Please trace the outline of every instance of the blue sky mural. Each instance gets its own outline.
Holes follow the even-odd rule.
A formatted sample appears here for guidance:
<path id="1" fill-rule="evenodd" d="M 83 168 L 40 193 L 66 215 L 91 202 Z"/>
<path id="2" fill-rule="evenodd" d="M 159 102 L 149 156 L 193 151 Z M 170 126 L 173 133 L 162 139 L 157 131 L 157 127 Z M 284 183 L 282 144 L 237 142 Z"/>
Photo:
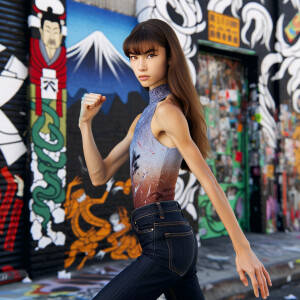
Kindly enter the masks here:
<path id="1" fill-rule="evenodd" d="M 122 48 L 123 42 L 137 24 L 136 18 L 119 14 L 106 10 L 68 0 L 67 5 L 68 34 L 66 39 L 67 55 L 68 60 L 67 67 L 67 77 L 68 107 L 81 98 L 84 92 L 101 93 L 107 95 L 107 100 L 103 108 L 104 113 L 108 113 L 113 100 L 117 94 L 123 103 L 127 103 L 129 92 L 136 91 L 145 96 L 145 92 L 135 77 L 130 65 L 128 58 L 124 55 Z"/>

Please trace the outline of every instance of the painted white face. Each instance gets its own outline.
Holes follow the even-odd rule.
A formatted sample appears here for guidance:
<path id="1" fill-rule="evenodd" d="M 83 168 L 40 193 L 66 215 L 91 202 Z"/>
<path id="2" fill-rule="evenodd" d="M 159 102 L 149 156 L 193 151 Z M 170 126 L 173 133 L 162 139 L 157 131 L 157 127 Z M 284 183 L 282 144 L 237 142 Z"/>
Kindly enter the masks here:
<path id="1" fill-rule="evenodd" d="M 109 220 L 112 225 L 117 225 L 119 223 L 120 219 L 118 214 L 116 213 L 115 213 L 111 215 L 109 219 Z"/>
<path id="2" fill-rule="evenodd" d="M 43 25 L 43 29 L 40 29 L 41 38 L 47 47 L 56 49 L 61 45 L 62 37 L 61 31 L 58 23 L 56 22 L 52 22 L 46 19 Z"/>
<path id="3" fill-rule="evenodd" d="M 77 199 L 78 204 L 79 203 L 83 202 L 86 198 L 86 194 L 84 193 L 78 198 Z"/>
<path id="4" fill-rule="evenodd" d="M 168 65 L 165 48 L 159 45 L 151 47 L 146 41 L 142 47 L 142 53 L 138 54 L 130 53 L 129 55 L 132 68 L 137 78 L 143 87 L 148 87 L 150 90 L 162 84 L 167 82 L 167 69 Z"/>

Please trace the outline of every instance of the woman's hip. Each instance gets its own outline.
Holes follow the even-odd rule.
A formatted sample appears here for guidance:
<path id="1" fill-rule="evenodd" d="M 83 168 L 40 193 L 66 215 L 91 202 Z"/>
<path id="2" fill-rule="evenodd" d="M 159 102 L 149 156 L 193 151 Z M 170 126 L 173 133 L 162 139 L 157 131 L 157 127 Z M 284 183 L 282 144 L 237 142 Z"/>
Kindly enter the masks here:
<path id="1" fill-rule="evenodd" d="M 153 258 L 159 263 L 167 267 L 182 277 L 186 273 L 194 260 L 194 257 L 197 251 L 197 244 L 194 232 L 188 221 L 184 216 L 178 203 L 173 200 L 154 203 L 139 208 L 133 211 L 132 216 L 132 226 L 139 240 L 143 250 L 143 254 Z"/>

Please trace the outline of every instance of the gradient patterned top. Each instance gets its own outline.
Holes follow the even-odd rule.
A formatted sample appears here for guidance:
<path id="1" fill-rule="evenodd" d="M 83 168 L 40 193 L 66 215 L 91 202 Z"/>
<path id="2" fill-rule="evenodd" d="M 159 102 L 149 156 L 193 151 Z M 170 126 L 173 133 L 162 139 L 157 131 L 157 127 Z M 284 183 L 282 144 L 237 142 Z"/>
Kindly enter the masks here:
<path id="1" fill-rule="evenodd" d="M 155 138 L 151 130 L 151 121 L 158 102 L 164 99 L 171 93 L 167 84 L 163 84 L 149 91 L 150 100 L 148 105 L 141 115 L 139 120 L 136 125 L 133 137 L 130 146 L 130 171 L 134 208 L 137 208 L 151 203 L 168 200 L 174 200 L 175 192 L 175 187 L 180 167 L 182 160 L 182 156 L 176 147 L 171 148 L 163 145 Z"/>

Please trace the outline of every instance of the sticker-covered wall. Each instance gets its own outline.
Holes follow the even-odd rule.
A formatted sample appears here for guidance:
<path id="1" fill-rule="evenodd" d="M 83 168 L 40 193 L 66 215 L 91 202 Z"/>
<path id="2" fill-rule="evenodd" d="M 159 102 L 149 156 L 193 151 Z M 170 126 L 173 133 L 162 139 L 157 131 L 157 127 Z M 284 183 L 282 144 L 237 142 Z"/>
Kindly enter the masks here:
<path id="1" fill-rule="evenodd" d="M 278 168 L 281 200 L 283 216 L 283 228 L 287 230 L 300 230 L 300 81 L 299 77 L 300 71 L 300 1 L 292 1 L 287 6 L 285 2 L 279 4 L 279 14 L 277 22 L 276 33 L 277 42 L 275 46 L 277 57 L 277 72 L 271 79 L 279 84 L 280 105 L 279 124 L 280 136 L 278 158 Z"/>
<path id="2" fill-rule="evenodd" d="M 247 98 L 247 83 L 245 79 L 245 71 L 240 61 L 220 56 L 209 54 L 201 51 L 198 55 L 199 66 L 197 76 L 197 87 L 201 103 L 204 107 L 207 126 L 213 156 L 207 162 L 220 185 L 224 191 L 234 211 L 239 222 L 243 229 L 247 229 L 247 222 L 249 217 L 246 206 L 248 201 L 247 192 L 247 176 L 248 162 L 246 153 L 247 147 L 246 128 L 242 119 L 242 115 L 246 113 L 245 110 Z M 216 212 L 204 190 L 202 188 L 199 197 L 200 235 L 204 238 L 218 236 L 225 233 L 226 231 Z"/>

